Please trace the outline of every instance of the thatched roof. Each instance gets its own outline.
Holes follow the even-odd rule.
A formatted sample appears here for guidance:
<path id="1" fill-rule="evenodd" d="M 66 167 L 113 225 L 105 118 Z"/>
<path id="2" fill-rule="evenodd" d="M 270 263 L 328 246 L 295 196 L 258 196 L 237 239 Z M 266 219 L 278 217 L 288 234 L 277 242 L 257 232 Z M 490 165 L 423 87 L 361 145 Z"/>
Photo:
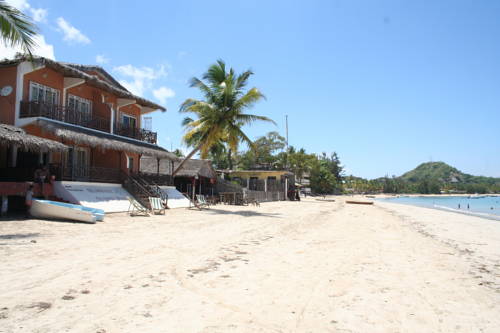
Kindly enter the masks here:
<path id="1" fill-rule="evenodd" d="M 89 66 L 80 65 L 80 67 L 74 64 L 69 64 L 52 60 L 42 57 L 34 57 L 32 61 L 35 65 L 42 65 L 52 69 L 63 74 L 64 76 L 84 79 L 87 84 L 107 91 L 115 95 L 120 98 L 132 99 L 136 101 L 139 105 L 163 111 L 166 111 L 166 108 L 151 101 L 135 95 L 131 93 L 120 85 L 103 80 L 96 76 L 85 73 L 82 69 Z M 16 65 L 25 61 L 30 61 L 25 57 L 21 57 L 13 60 L 0 61 L 0 67 Z"/>
<path id="2" fill-rule="evenodd" d="M 196 176 L 210 178 L 217 178 L 217 175 L 211 164 L 211 160 L 190 159 L 185 163 L 180 171 L 176 175 L 176 177 L 194 177 Z M 148 157 L 142 157 L 140 164 L 140 172 L 157 173 L 158 169 L 158 163 L 156 159 Z M 160 162 L 159 174 L 171 174 L 171 168 L 170 164 L 171 160 L 162 159 Z M 182 160 L 178 158 L 174 160 L 174 170 L 180 163 Z"/>
<path id="3" fill-rule="evenodd" d="M 39 137 L 27 134 L 23 129 L 16 127 L 4 124 L 0 124 L 0 145 L 7 146 L 12 145 L 16 145 L 25 151 L 63 151 L 69 148 L 65 145 L 55 141 Z"/>
<path id="4" fill-rule="evenodd" d="M 196 159 L 191 159 L 186 162 L 176 175 L 176 177 L 190 177 L 199 176 L 209 178 L 217 178 L 217 174 L 213 168 L 210 160 Z M 179 165 L 181 161 L 177 161 L 179 162 L 174 162 L 174 170 Z"/>
<path id="5" fill-rule="evenodd" d="M 99 66 L 93 65 L 89 65 L 77 64 L 65 62 L 59 62 L 61 63 L 68 66 L 72 67 L 85 72 L 90 71 L 94 71 L 99 73 L 104 77 L 107 82 L 122 90 L 129 91 L 117 81 L 106 71 L 101 67 Z"/>
<path id="6" fill-rule="evenodd" d="M 159 158 L 178 159 L 175 155 L 162 148 L 157 145 L 137 140 L 95 130 L 61 122 L 56 120 L 44 119 L 37 119 L 35 123 L 36 125 L 60 138 L 79 144 L 85 144 L 95 148 L 99 148 L 103 150 L 111 150 L 126 151 Z"/>

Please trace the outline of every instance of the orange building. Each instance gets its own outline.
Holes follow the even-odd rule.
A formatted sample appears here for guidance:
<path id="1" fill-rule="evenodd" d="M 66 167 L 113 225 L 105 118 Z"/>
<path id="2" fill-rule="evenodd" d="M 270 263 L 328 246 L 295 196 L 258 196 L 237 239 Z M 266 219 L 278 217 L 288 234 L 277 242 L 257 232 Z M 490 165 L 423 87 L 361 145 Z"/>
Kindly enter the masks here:
<path id="1" fill-rule="evenodd" d="M 154 158 L 175 158 L 175 156 L 157 145 L 157 133 L 142 128 L 141 120 L 142 116 L 158 111 L 167 111 L 164 107 L 139 96 L 134 95 L 121 85 L 101 67 L 72 64 L 37 57 L 30 61 L 24 57 L 0 62 L 0 123 L 20 127 L 29 134 L 56 141 L 70 148 L 63 152 L 55 151 L 25 151 L 16 146 L 0 146 L 0 181 L 28 181 L 38 164 L 48 165 L 56 180 L 69 181 L 112 183 L 121 184 L 124 176 L 139 172 L 141 156 L 150 156 Z M 2 179 L 2 175 L 9 175 L 10 179 Z"/>

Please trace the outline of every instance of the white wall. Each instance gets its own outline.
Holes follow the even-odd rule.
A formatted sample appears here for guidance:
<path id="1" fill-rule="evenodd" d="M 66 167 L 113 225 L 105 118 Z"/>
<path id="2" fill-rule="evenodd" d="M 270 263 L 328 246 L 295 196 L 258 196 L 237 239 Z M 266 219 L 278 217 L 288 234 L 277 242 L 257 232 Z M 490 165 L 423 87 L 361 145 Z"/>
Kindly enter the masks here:
<path id="1" fill-rule="evenodd" d="M 127 197 L 131 196 L 120 184 L 116 184 L 81 182 L 62 181 L 55 185 L 55 195 L 67 201 L 89 207 L 102 209 L 107 213 L 128 211 L 129 206 L 129 202 Z"/>

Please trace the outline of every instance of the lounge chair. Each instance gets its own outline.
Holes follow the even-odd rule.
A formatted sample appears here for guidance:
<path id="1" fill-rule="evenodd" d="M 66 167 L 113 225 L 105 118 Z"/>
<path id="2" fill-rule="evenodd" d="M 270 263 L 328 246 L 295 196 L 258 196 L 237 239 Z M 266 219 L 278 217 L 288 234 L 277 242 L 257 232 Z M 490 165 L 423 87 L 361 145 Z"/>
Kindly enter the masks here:
<path id="1" fill-rule="evenodd" d="M 138 215 L 150 216 L 149 215 L 148 210 L 144 207 L 138 202 L 134 199 L 130 197 L 127 197 L 129 201 L 129 206 L 128 211 L 131 216 Z"/>
<path id="2" fill-rule="evenodd" d="M 151 212 L 154 214 L 165 214 L 165 207 L 161 198 L 157 197 L 149 197 L 149 201 L 151 206 Z"/>
<path id="3" fill-rule="evenodd" d="M 197 203 L 198 208 L 202 208 L 205 207 L 209 208 L 209 205 L 204 195 L 196 195 Z"/>

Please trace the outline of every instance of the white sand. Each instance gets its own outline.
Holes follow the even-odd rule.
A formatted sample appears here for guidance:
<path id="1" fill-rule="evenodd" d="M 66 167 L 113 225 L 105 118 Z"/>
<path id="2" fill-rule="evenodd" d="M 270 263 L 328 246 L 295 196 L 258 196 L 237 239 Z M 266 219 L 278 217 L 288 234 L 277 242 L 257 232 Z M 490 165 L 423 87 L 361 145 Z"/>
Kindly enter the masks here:
<path id="1" fill-rule="evenodd" d="M 40 221 L 0 221 L 0 332 L 381 332 L 500 332 L 500 222 L 442 211 L 378 202 L 374 206 L 346 205 L 341 197 L 336 202 L 322 202 L 312 199 L 300 202 L 265 203 L 258 207 L 217 206 L 206 211 L 170 210 L 165 215 L 146 218 L 116 215 L 96 225 Z"/>

